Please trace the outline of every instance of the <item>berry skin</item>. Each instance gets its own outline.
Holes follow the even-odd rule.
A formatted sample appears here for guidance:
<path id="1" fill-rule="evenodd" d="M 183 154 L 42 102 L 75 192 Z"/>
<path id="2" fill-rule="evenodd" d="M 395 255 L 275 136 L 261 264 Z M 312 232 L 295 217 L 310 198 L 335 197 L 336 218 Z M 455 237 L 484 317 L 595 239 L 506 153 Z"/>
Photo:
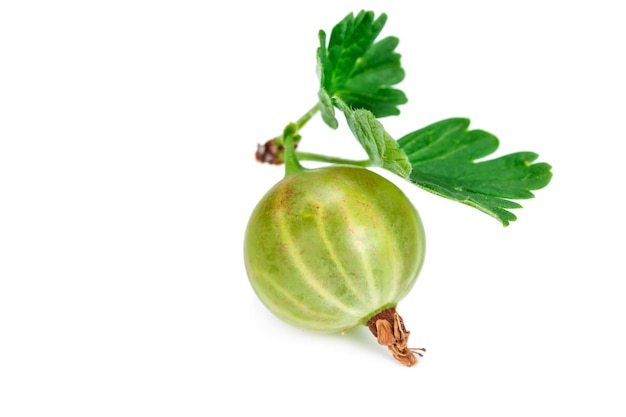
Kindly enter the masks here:
<path id="1" fill-rule="evenodd" d="M 297 327 L 328 333 L 342 332 L 366 323 L 370 318 L 384 310 L 394 307 L 413 287 L 423 263 L 425 252 L 424 229 L 418 213 L 411 202 L 397 186 L 385 178 L 365 168 L 334 165 L 322 168 L 305 170 L 289 174 L 268 191 L 252 212 L 245 234 L 244 252 L 245 264 L 250 282 L 256 294 L 268 309 L 279 318 Z"/>

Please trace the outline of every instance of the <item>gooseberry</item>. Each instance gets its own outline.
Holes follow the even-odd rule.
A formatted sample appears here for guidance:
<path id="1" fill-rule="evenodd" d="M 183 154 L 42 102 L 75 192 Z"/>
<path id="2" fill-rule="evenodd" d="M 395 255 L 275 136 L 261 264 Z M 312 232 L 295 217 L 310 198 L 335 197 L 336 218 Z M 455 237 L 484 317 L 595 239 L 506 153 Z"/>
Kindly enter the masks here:
<path id="1" fill-rule="evenodd" d="M 412 350 L 407 347 L 408 333 L 395 309 L 399 301 L 407 295 L 415 283 L 424 260 L 425 248 L 424 230 L 419 214 L 407 197 L 395 184 L 369 169 L 351 166 L 331 165 L 322 168 L 299 170 L 286 176 L 268 191 L 253 210 L 245 233 L 244 254 L 246 270 L 253 289 L 265 306 L 277 317 L 297 327 L 325 333 L 343 332 L 366 324 L 381 344 L 388 345 L 395 358 L 409 367 L 417 362 Z"/>
<path id="2" fill-rule="evenodd" d="M 423 263 L 425 250 L 424 230 L 419 216 L 413 205 L 396 185 L 368 168 L 381 168 L 436 195 L 476 208 L 507 226 L 518 218 L 509 210 L 523 207 L 515 200 L 535 197 L 532 191 L 547 186 L 552 176 L 550 164 L 536 161 L 538 154 L 531 152 L 516 152 L 486 160 L 498 147 L 500 139 L 485 130 L 469 130 L 470 120 L 462 117 L 447 118 L 410 132 L 396 139 L 386 131 L 379 119 L 400 114 L 399 106 L 408 102 L 404 92 L 394 86 L 405 77 L 396 49 L 398 38 L 390 36 L 377 40 L 387 18 L 384 13 L 376 17 L 372 11 L 361 10 L 356 16 L 352 12 L 334 26 L 329 37 L 320 29 L 316 56 L 319 81 L 316 103 L 296 121 L 288 124 L 279 135 L 258 146 L 256 160 L 274 165 L 285 164 L 285 177 L 267 193 L 253 210 L 246 230 L 244 256 L 248 276 L 254 290 L 265 306 L 279 318 L 296 326 L 320 332 L 341 332 L 366 324 L 380 344 L 388 346 L 396 359 L 408 366 L 415 365 L 423 349 L 408 349 L 408 332 L 395 308 L 414 285 Z M 299 150 L 302 129 L 317 113 L 332 130 L 340 127 L 338 115 L 343 115 L 346 124 L 367 155 L 364 161 Z M 311 161 L 333 164 L 322 168 L 305 169 L 299 161 Z"/>

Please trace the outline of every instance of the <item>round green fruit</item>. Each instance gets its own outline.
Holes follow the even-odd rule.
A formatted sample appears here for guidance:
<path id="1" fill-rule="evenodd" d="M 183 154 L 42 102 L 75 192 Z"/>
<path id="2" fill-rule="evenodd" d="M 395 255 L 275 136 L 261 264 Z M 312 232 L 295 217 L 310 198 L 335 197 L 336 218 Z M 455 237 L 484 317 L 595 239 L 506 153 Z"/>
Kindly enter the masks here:
<path id="1" fill-rule="evenodd" d="M 322 168 L 305 170 L 289 174 L 267 192 L 252 212 L 245 234 L 244 255 L 248 277 L 256 294 L 268 309 L 279 318 L 295 326 L 321 332 L 341 332 L 367 323 L 383 311 L 394 311 L 397 304 L 413 287 L 423 263 L 425 252 L 425 241 L 423 225 L 417 211 L 407 197 L 395 184 L 370 170 L 356 167 L 334 165 Z"/>

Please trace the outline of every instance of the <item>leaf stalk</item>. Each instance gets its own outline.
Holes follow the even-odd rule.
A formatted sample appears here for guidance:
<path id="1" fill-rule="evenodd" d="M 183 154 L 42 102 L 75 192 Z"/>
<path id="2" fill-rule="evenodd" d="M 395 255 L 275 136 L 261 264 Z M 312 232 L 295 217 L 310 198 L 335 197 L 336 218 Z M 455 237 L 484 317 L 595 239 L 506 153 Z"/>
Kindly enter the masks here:
<path id="1" fill-rule="evenodd" d="M 356 166 L 361 167 L 368 167 L 372 166 L 371 160 L 356 160 L 348 159 L 313 153 L 306 152 L 296 151 L 296 154 L 299 160 L 304 161 L 325 162 L 323 163 L 339 164 Z"/>

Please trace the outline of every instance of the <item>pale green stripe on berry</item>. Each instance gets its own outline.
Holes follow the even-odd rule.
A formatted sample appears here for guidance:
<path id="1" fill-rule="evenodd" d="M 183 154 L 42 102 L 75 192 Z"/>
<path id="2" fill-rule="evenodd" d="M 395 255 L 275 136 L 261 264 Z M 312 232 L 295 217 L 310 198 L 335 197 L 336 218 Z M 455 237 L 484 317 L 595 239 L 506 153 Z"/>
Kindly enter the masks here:
<path id="1" fill-rule="evenodd" d="M 264 288 L 257 289 L 270 299 L 275 299 L 274 295 L 278 295 L 293 305 L 287 308 L 281 308 L 279 313 L 293 321 L 302 322 L 310 321 L 311 317 L 327 318 L 329 321 L 334 319 L 334 315 L 329 315 L 312 308 L 303 303 L 286 290 L 282 284 L 276 281 L 268 274 L 261 273 L 258 276 L 271 286 L 271 292 Z M 285 305 L 281 301 L 280 305 Z M 274 309 L 278 308 L 275 304 Z"/>
<path id="2" fill-rule="evenodd" d="M 324 287 L 316 278 L 317 274 L 313 271 L 311 271 L 309 267 L 303 259 L 302 256 L 296 248 L 296 243 L 293 236 L 287 227 L 283 210 L 277 210 L 277 223 L 282 239 L 286 244 L 285 246 L 288 252 L 288 259 L 296 265 L 298 271 L 301 271 L 301 281 L 314 290 L 318 294 L 324 298 L 324 301 L 353 316 L 359 317 L 359 311 L 345 304 L 335 295 Z"/>
<path id="3" fill-rule="evenodd" d="M 341 208 L 337 208 L 337 210 L 341 211 L 347 228 L 355 231 L 351 235 L 354 247 L 358 248 L 359 260 L 363 266 L 362 267 L 363 274 L 366 278 L 368 284 L 366 287 L 369 293 L 369 297 L 371 305 L 378 305 L 380 302 L 380 294 L 377 288 L 376 278 L 373 274 L 372 267 L 370 262 L 366 255 L 368 252 L 361 240 L 355 234 L 358 227 L 350 221 L 350 213 L 342 205 Z"/>
<path id="4" fill-rule="evenodd" d="M 318 228 L 320 238 L 324 244 L 331 259 L 344 279 L 347 287 L 361 303 L 367 303 L 367 301 L 355 285 L 354 280 L 346 271 L 342 262 L 337 255 L 337 251 L 329 237 L 326 228 L 326 226 L 322 220 L 323 215 L 320 211 L 320 216 L 315 216 L 315 221 Z"/>
<path id="5" fill-rule="evenodd" d="M 377 228 L 376 232 L 384 235 L 387 243 L 392 246 L 389 259 L 397 260 L 391 263 L 391 267 L 393 272 L 391 275 L 394 279 L 393 284 L 390 282 L 385 286 L 388 290 L 386 297 L 385 302 L 389 302 L 389 300 L 397 300 L 397 295 L 399 294 L 401 285 L 405 280 L 404 274 L 406 273 L 405 268 L 405 261 L 397 239 L 392 232 L 392 228 L 387 224 L 389 221 L 386 217 L 382 209 L 372 204 L 369 208 L 372 212 L 372 217 L 382 224 L 384 221 L 384 227 Z"/>

